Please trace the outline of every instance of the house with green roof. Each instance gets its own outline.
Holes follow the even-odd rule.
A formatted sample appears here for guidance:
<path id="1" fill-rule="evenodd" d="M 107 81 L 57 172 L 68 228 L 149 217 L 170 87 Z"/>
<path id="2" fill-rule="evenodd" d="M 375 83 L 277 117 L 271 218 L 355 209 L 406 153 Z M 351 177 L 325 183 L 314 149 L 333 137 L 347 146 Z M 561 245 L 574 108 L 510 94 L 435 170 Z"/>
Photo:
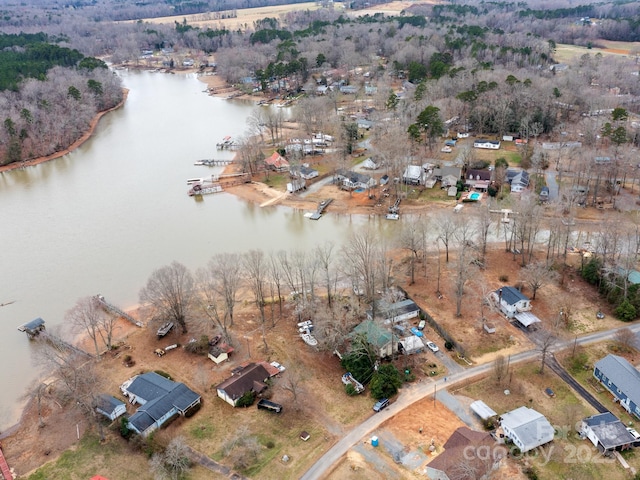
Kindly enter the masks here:
<path id="1" fill-rule="evenodd" d="M 354 328 L 351 336 L 355 336 L 359 334 L 364 335 L 368 343 L 374 347 L 379 357 L 383 358 L 390 356 L 398 350 L 398 346 L 399 338 L 391 333 L 388 328 L 381 326 L 377 323 L 371 320 L 367 319 Z"/>

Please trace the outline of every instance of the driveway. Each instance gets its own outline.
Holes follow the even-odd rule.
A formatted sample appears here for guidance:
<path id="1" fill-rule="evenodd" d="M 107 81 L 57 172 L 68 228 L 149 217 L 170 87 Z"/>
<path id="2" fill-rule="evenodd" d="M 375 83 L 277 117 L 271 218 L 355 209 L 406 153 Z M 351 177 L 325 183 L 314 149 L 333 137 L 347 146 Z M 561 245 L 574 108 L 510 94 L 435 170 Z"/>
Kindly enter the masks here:
<path id="1" fill-rule="evenodd" d="M 335 444 L 308 469 L 301 479 L 306 480 L 312 480 L 324 478 L 327 471 L 347 453 L 354 445 L 384 422 L 412 404 L 435 393 L 437 397 L 440 391 L 480 375 L 490 372 L 493 367 L 493 363 L 486 363 L 454 374 L 448 377 L 446 382 L 442 379 L 435 382 L 424 382 L 402 390 L 397 400 L 384 410 L 370 417 L 354 428 Z M 593 333 L 574 340 L 565 341 L 554 346 L 550 351 L 555 352 L 571 347 L 575 344 L 586 345 L 612 339 L 620 328 L 629 328 L 636 334 L 640 333 L 640 324 L 635 324 L 605 331 Z M 512 356 L 509 364 L 513 365 L 538 358 L 540 353 L 536 350 L 530 350 Z"/>
<path id="2" fill-rule="evenodd" d="M 546 183 L 549 190 L 549 201 L 553 201 L 558 198 L 559 190 L 558 184 L 556 180 L 556 172 L 548 170 L 546 172 Z"/>

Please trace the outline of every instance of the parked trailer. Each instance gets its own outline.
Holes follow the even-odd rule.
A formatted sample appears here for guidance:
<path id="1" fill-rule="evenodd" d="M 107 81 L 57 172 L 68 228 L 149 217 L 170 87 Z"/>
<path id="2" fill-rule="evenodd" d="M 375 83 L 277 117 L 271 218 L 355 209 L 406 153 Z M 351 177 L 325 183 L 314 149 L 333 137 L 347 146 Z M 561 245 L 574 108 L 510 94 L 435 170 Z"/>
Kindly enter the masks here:
<path id="1" fill-rule="evenodd" d="M 275 413 L 281 413 L 283 409 L 282 405 L 279 404 L 265 399 L 260 399 L 257 405 L 258 410 L 259 409 L 263 409 L 271 411 Z"/>

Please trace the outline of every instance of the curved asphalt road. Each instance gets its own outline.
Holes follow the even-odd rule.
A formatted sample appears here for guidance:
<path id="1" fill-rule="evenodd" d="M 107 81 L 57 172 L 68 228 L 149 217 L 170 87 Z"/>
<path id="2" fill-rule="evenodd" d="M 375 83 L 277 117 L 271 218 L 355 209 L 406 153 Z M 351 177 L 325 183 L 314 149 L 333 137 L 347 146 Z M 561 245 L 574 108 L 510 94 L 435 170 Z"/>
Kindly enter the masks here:
<path id="1" fill-rule="evenodd" d="M 446 383 L 443 378 L 435 382 L 428 382 L 416 384 L 402 390 L 397 400 L 383 411 L 373 415 L 352 430 L 344 437 L 335 444 L 321 457 L 307 471 L 300 479 L 304 480 L 313 480 L 324 478 L 334 465 L 351 448 L 363 438 L 381 425 L 382 423 L 412 404 L 435 393 L 437 399 L 437 390 L 443 387 L 448 388 L 463 381 L 488 372 L 493 368 L 493 363 L 486 363 L 452 375 L 448 377 Z M 584 345 L 595 343 L 613 338 L 616 332 L 622 328 L 629 328 L 636 334 L 640 333 L 640 324 L 636 324 L 587 335 L 576 340 L 566 341 L 558 344 L 551 349 L 554 353 L 576 344 Z M 536 350 L 529 350 L 510 357 L 510 364 L 521 363 L 538 357 L 540 352 Z"/>

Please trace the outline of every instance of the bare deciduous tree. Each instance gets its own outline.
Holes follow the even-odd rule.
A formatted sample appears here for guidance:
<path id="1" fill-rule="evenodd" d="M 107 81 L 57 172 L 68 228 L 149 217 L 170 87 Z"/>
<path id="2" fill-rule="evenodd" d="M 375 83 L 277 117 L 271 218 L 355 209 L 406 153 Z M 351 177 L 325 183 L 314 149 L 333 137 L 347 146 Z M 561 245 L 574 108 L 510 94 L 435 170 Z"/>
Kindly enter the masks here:
<path id="1" fill-rule="evenodd" d="M 631 352 L 637 349 L 637 339 L 635 334 L 630 328 L 627 327 L 619 329 L 614 336 L 614 340 L 618 345 L 621 350 L 625 352 Z"/>
<path id="2" fill-rule="evenodd" d="M 537 349 L 540 353 L 541 357 L 541 361 L 540 374 L 543 374 L 546 363 L 547 356 L 549 353 L 549 351 L 553 346 L 556 343 L 557 339 L 554 333 L 548 330 L 544 329 L 540 329 L 538 333 L 537 338 L 539 339 L 537 343 L 538 347 Z"/>
<path id="3" fill-rule="evenodd" d="M 187 471 L 191 468 L 192 462 L 190 458 L 190 450 L 184 437 L 178 436 L 171 440 L 163 452 L 154 454 L 149 461 L 151 469 L 154 474 L 156 479 L 163 479 L 178 480 L 184 476 Z"/>
<path id="4" fill-rule="evenodd" d="M 558 277 L 558 273 L 552 269 L 543 261 L 538 261 L 536 262 L 530 263 L 521 270 L 521 278 L 531 289 L 533 293 L 532 300 L 535 300 L 537 291 L 545 285 L 555 281 Z"/>
<path id="5" fill-rule="evenodd" d="M 284 380 L 280 385 L 283 389 L 291 394 L 293 399 L 294 409 L 299 410 L 300 406 L 299 407 L 298 396 L 304 392 L 304 375 L 298 366 L 291 368 L 286 373 Z"/>
<path id="6" fill-rule="evenodd" d="M 100 347 L 98 341 L 100 338 L 101 342 L 107 350 L 111 348 L 112 337 L 116 321 L 116 317 L 108 314 L 101 308 L 93 297 L 84 297 L 77 301 L 76 305 L 66 313 L 65 320 L 71 324 L 72 330 L 78 333 L 86 333 L 91 340 L 94 346 L 96 358 L 100 357 Z"/>
<path id="7" fill-rule="evenodd" d="M 262 330 L 262 336 L 265 352 L 268 352 L 268 345 L 266 339 L 265 324 L 266 320 L 265 311 L 265 299 L 267 275 L 267 266 L 265 261 L 264 254 L 261 250 L 252 250 L 244 255 L 244 268 L 247 274 L 254 297 L 255 304 L 259 308 Z"/>
<path id="8" fill-rule="evenodd" d="M 139 294 L 140 302 L 150 306 L 152 310 L 152 319 L 160 321 L 172 320 L 181 326 L 183 333 L 187 333 L 187 319 L 194 295 L 194 280 L 188 269 L 183 265 L 174 261 L 168 266 L 163 267 L 154 271 Z"/>
<path id="9" fill-rule="evenodd" d="M 502 382 L 502 381 L 508 374 L 508 364 L 505 356 L 500 354 L 495 357 L 493 368 L 494 378 L 499 386 Z"/>

